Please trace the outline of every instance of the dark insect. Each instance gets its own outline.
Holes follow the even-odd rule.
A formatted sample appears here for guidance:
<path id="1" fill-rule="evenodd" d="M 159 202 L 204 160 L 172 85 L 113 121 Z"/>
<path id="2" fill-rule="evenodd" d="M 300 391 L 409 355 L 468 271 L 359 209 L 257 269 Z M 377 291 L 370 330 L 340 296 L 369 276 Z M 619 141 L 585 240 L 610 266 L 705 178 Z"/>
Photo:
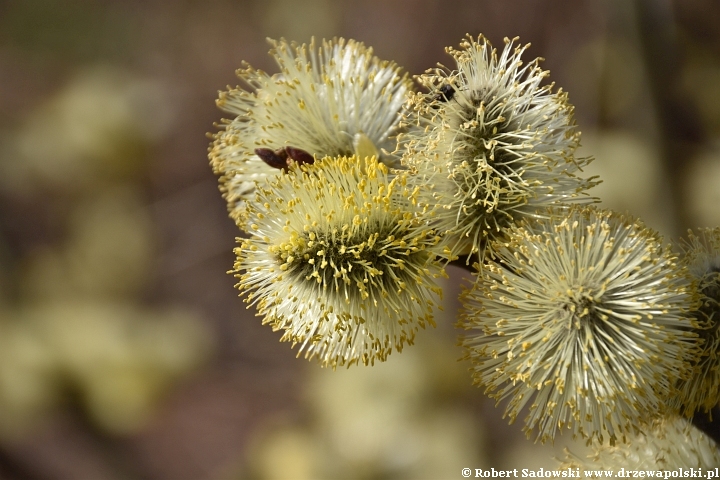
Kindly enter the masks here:
<path id="1" fill-rule="evenodd" d="M 454 96 L 456 92 L 453 86 L 449 84 L 446 84 L 439 88 L 439 93 L 433 99 L 440 102 L 449 102 Z"/>
<path id="2" fill-rule="evenodd" d="M 287 170 L 288 165 L 287 160 L 288 155 L 284 147 L 274 151 L 267 148 L 256 148 L 254 151 L 256 155 L 268 165 L 271 167 L 279 169 Z"/>
<path id="3" fill-rule="evenodd" d="M 254 151 L 256 155 L 268 165 L 271 167 L 287 171 L 291 161 L 295 161 L 299 165 L 314 163 L 314 157 L 304 150 L 289 146 L 274 150 L 267 148 L 256 148 Z"/>
<path id="4" fill-rule="evenodd" d="M 307 152 L 298 148 L 288 146 L 284 149 L 289 157 L 300 165 L 307 164 L 314 164 L 314 157 Z"/>

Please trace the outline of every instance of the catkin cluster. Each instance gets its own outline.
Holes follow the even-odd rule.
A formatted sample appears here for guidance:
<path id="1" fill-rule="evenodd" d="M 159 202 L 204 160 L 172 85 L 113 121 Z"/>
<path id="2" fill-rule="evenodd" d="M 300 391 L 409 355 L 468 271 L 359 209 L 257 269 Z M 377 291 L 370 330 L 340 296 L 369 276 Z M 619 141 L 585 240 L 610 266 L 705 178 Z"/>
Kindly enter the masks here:
<path id="1" fill-rule="evenodd" d="M 549 82 L 539 60 L 522 60 L 528 46 L 507 39 L 500 52 L 484 37 L 466 37 L 457 48 L 446 49 L 455 64 L 432 69 L 417 77 L 417 89 L 396 64 L 378 59 L 361 43 L 339 39 L 301 45 L 270 41 L 280 73 L 270 75 L 246 65 L 237 74 L 246 85 L 220 92 L 218 106 L 230 115 L 213 136 L 209 157 L 232 217 L 243 232 L 233 270 L 248 305 L 306 356 L 330 367 L 384 361 L 389 354 L 411 344 L 418 329 L 433 325 L 447 263 L 456 262 L 474 270 L 476 280 L 461 296 L 463 308 L 457 325 L 466 330 L 460 342 L 472 364 L 472 379 L 503 405 L 511 422 L 523 414 L 526 434 L 545 443 L 565 430 L 599 444 L 608 441 L 615 449 L 645 433 L 664 439 L 689 431 L 677 416 L 712 410 L 720 401 L 720 327 L 720 228 L 701 230 L 676 249 L 638 219 L 592 206 L 597 200 L 587 193 L 598 181 L 582 172 L 592 159 L 576 156 L 580 137 L 566 93 Z M 690 458 L 647 436 L 642 448 L 659 447 L 665 459 Z M 713 462 L 712 442 L 698 431 L 687 437 L 697 440 L 707 462 Z M 604 450 L 597 454 L 603 458 L 625 457 Z"/>

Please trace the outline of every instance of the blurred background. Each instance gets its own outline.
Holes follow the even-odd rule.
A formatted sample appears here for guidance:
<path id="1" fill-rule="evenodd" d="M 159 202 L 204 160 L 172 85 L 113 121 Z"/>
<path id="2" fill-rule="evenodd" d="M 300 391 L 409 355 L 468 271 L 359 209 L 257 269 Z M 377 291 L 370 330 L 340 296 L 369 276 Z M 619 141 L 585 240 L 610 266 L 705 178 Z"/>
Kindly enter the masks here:
<path id="1" fill-rule="evenodd" d="M 267 53 L 266 36 L 306 42 L 313 36 L 355 38 L 373 47 L 379 58 L 393 60 L 415 75 L 441 62 L 452 65 L 443 47 L 457 45 L 465 34 L 484 34 L 499 48 L 505 36 L 532 43 L 526 61 L 540 55 L 556 86 L 568 91 L 584 141 L 580 154 L 597 157 L 588 172 L 605 180 L 595 191 L 606 206 L 637 215 L 673 240 L 689 227 L 720 226 L 720 3 L 709 0 L 518 0 L 353 0 L 126 0 L 0 0 L 0 479 L 380 479 L 461 478 L 461 468 L 552 468 L 565 447 L 582 451 L 565 437 L 552 446 L 534 445 L 472 384 L 453 329 L 460 285 L 467 282 L 463 270 L 452 270 L 436 330 L 420 332 L 417 344 L 379 366 L 332 372 L 300 359 L 238 299 L 230 275 L 237 228 L 230 222 L 206 157 L 209 133 L 222 116 L 214 103 L 218 91 L 237 83 L 234 71 L 243 60 L 272 74 L 277 70 Z"/>

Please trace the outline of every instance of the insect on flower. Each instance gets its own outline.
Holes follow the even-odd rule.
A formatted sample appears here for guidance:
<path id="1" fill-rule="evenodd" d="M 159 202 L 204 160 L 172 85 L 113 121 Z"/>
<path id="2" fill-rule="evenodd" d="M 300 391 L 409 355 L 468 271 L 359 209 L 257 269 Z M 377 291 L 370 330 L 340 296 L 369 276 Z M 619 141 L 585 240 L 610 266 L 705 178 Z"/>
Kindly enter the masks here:
<path id="1" fill-rule="evenodd" d="M 254 202 L 256 186 L 277 175 L 279 170 L 287 170 L 287 162 L 291 159 L 300 164 L 307 164 L 326 156 L 377 156 L 380 161 L 389 166 L 399 165 L 399 157 L 392 153 L 397 143 L 395 138 L 400 130 L 401 109 L 413 84 L 395 63 L 379 60 L 368 47 L 353 40 L 336 39 L 316 43 L 300 44 L 271 40 L 271 54 L 280 69 L 279 74 L 271 75 L 245 64 L 237 73 L 247 88 L 239 86 L 220 92 L 216 105 L 233 116 L 222 121 L 220 131 L 212 135 L 209 158 L 214 171 L 220 178 L 220 187 L 227 202 L 230 215 L 241 229 L 247 230 L 248 205 Z"/>
<path id="2" fill-rule="evenodd" d="M 412 343 L 417 329 L 434 324 L 433 317 L 441 291 L 435 279 L 444 275 L 443 267 L 437 259 L 440 239 L 425 220 L 413 200 L 416 193 L 407 188 L 403 173 L 390 177 L 388 167 L 373 157 L 327 157 L 312 164 L 293 165 L 286 174 L 274 177 L 257 189 L 257 201 L 250 208 L 250 237 L 241 241 L 234 270 L 239 281 L 237 287 L 246 294 L 246 302 L 257 305 L 258 314 L 275 329 L 285 331 L 282 340 L 298 344 L 307 358 L 317 358 L 325 367 L 384 361 L 390 353 Z"/>
<path id="3" fill-rule="evenodd" d="M 439 93 L 436 95 L 434 99 L 439 102 L 448 102 L 452 100 L 454 96 L 456 91 L 454 87 L 449 84 L 445 84 L 439 89 Z"/>
<path id="4" fill-rule="evenodd" d="M 507 227 L 525 217 L 537 216 L 540 209 L 561 203 L 588 203 L 595 200 L 584 193 L 597 182 L 576 175 L 591 159 L 573 156 L 580 140 L 573 118 L 573 108 L 563 90 L 553 91 L 553 85 L 542 85 L 548 73 L 539 67 L 540 58 L 525 64 L 520 58 L 529 45 L 519 46 L 508 38 L 501 54 L 482 36 L 477 40 L 470 37 L 461 43 L 461 50 L 448 48 L 457 65 L 456 69 L 441 68 L 429 71 L 418 79 L 431 93 L 416 93 L 410 97 L 411 121 L 417 128 L 403 135 L 403 163 L 419 173 L 409 180 L 416 183 L 421 190 L 420 202 L 428 207 L 437 206 L 436 225 L 446 236 L 450 256 L 483 253 L 483 246 L 500 237 Z"/>
<path id="5" fill-rule="evenodd" d="M 454 98 L 455 94 L 455 87 L 449 84 L 446 84 L 438 89 L 438 93 L 435 96 L 434 100 L 440 102 L 448 102 Z"/>
<path id="6" fill-rule="evenodd" d="M 264 148 L 256 148 L 254 153 L 270 167 L 287 171 L 290 164 L 290 160 L 294 160 L 298 165 L 311 164 L 314 162 L 314 157 L 303 150 L 289 146 L 275 150 Z"/>

